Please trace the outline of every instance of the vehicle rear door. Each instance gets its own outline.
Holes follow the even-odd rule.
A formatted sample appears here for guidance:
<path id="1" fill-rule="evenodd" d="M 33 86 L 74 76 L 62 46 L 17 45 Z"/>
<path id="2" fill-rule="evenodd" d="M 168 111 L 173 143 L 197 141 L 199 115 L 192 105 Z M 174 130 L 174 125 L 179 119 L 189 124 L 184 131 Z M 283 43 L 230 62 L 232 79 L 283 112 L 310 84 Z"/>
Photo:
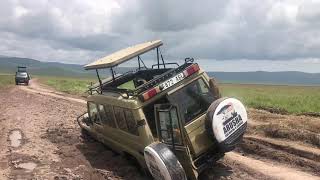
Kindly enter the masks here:
<path id="1" fill-rule="evenodd" d="M 189 150 L 186 145 L 184 139 L 182 128 L 183 127 L 180 120 L 178 108 L 177 106 L 170 104 L 156 104 L 155 107 L 155 116 L 157 129 L 157 133 L 159 140 L 167 145 L 174 153 L 177 157 L 184 168 L 185 170 L 188 169 L 192 168 L 192 166 L 190 162 L 190 154 Z"/>

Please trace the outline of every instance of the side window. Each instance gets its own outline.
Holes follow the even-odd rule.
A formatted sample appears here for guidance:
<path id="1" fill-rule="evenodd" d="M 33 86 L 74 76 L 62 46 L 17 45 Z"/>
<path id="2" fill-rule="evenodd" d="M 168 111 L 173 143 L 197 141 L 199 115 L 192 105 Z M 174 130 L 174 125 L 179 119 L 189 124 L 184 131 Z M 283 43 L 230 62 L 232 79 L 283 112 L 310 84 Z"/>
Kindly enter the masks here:
<path id="1" fill-rule="evenodd" d="M 108 105 L 103 105 L 99 104 L 98 107 L 100 116 L 102 123 L 114 128 L 116 127 L 115 124 L 114 118 L 113 116 L 112 107 Z"/>
<path id="2" fill-rule="evenodd" d="M 114 115 L 112 108 L 112 106 L 110 105 L 104 105 L 105 112 L 108 119 L 107 122 L 107 124 L 111 127 L 115 128 L 116 126 L 115 122 Z"/>
<path id="3" fill-rule="evenodd" d="M 118 126 L 121 130 L 128 131 L 128 129 L 125 118 L 124 114 L 123 109 L 118 107 L 114 107 L 114 110 L 115 116 Z"/>
<path id="4" fill-rule="evenodd" d="M 98 124 L 102 124 L 101 123 L 100 117 L 98 113 L 97 105 L 91 102 L 88 102 L 89 115 L 91 120 L 93 120 L 91 121 Z"/>
<path id="5" fill-rule="evenodd" d="M 124 112 L 127 124 L 128 129 L 130 133 L 135 135 L 139 135 L 138 133 L 136 121 L 135 120 L 133 114 L 131 110 L 124 110 Z"/>
<path id="6" fill-rule="evenodd" d="M 99 113 L 101 120 L 102 123 L 105 124 L 107 123 L 107 119 L 104 107 L 103 105 L 99 104 L 98 107 Z"/>

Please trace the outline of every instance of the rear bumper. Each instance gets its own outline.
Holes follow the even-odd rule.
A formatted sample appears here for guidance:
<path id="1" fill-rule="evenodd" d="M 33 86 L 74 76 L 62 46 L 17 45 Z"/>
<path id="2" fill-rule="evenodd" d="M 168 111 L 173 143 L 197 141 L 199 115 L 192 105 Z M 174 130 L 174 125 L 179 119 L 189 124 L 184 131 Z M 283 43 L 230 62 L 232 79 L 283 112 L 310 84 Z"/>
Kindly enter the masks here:
<path id="1" fill-rule="evenodd" d="M 240 142 L 247 127 L 247 122 L 245 122 L 239 129 L 224 141 L 218 144 L 216 144 L 194 160 L 193 159 L 193 164 L 194 170 L 195 170 L 199 173 L 208 168 L 208 167 L 212 167 L 213 164 L 224 156 L 225 152 L 227 152 L 232 151 L 239 142 Z"/>
<path id="2" fill-rule="evenodd" d="M 21 78 L 17 78 L 15 79 L 16 83 L 28 83 L 29 81 L 29 79 Z"/>
<path id="3" fill-rule="evenodd" d="M 195 159 L 194 158 L 192 165 L 193 163 L 193 169 L 199 173 L 199 174 L 205 170 L 206 169 L 211 167 L 220 159 L 224 156 L 224 153 L 219 150 L 218 147 L 219 146 L 213 146 L 204 153 L 199 156 Z"/>

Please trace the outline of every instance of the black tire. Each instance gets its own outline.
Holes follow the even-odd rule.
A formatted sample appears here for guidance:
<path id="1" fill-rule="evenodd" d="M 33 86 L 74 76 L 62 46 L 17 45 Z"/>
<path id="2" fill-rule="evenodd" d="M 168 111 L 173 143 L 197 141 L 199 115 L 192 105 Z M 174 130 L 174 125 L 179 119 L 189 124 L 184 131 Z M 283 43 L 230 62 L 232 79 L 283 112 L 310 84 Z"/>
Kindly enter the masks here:
<path id="1" fill-rule="evenodd" d="M 154 179 L 159 180 L 187 180 L 186 174 L 181 164 L 177 158 L 174 154 L 165 144 L 161 143 L 153 143 L 145 148 L 144 153 L 144 155 L 149 172 L 150 172 Z"/>

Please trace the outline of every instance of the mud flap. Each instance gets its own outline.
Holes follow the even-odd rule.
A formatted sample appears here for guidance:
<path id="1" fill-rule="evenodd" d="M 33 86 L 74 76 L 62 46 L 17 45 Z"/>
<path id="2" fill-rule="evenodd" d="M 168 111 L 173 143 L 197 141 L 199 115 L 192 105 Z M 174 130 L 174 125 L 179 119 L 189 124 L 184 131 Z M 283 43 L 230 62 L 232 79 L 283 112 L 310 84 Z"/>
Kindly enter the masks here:
<path id="1" fill-rule="evenodd" d="M 186 174 L 181 164 L 178 160 L 176 156 L 174 154 L 165 144 L 161 143 L 154 143 L 144 148 L 144 155 L 147 166 L 150 172 L 154 179 L 159 180 L 187 180 Z"/>
<path id="2" fill-rule="evenodd" d="M 217 142 L 220 148 L 224 152 L 228 152 L 234 149 L 235 145 L 239 143 L 242 137 L 246 130 L 247 124 L 247 113 L 245 108 L 243 104 L 238 100 L 234 98 L 220 98 L 212 103 L 209 108 L 207 112 L 207 116 L 205 125 L 206 129 L 210 136 L 214 138 Z"/>

